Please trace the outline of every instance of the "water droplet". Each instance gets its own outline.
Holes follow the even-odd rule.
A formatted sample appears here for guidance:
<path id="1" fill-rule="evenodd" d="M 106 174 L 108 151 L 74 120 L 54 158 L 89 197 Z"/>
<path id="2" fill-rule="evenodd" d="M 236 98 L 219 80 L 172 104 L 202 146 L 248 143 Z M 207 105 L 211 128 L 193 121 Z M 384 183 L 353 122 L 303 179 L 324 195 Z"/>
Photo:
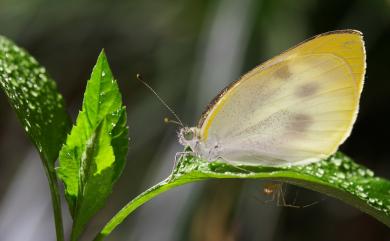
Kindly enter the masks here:
<path id="1" fill-rule="evenodd" d="M 35 110 L 36 107 L 30 102 L 28 102 L 28 106 L 31 110 Z"/>
<path id="2" fill-rule="evenodd" d="M 345 170 L 349 170 L 350 169 L 350 165 L 347 163 L 343 163 L 343 167 Z"/>
<path id="3" fill-rule="evenodd" d="M 337 172 L 336 175 L 337 177 L 341 179 L 345 179 L 345 174 L 341 172 Z"/>
<path id="4" fill-rule="evenodd" d="M 366 175 L 370 177 L 373 177 L 374 176 L 374 172 L 368 169 L 366 171 Z"/>
<path id="5" fill-rule="evenodd" d="M 317 169 L 317 171 L 315 175 L 319 177 L 322 177 L 323 176 L 325 171 L 324 170 L 320 168 L 321 169 Z"/>
<path id="6" fill-rule="evenodd" d="M 31 95 L 34 97 L 37 97 L 38 96 L 38 92 L 34 91 L 31 91 Z"/>
<path id="7" fill-rule="evenodd" d="M 333 164 L 337 166 L 337 167 L 341 165 L 342 160 L 338 158 L 332 158 L 331 161 Z"/>

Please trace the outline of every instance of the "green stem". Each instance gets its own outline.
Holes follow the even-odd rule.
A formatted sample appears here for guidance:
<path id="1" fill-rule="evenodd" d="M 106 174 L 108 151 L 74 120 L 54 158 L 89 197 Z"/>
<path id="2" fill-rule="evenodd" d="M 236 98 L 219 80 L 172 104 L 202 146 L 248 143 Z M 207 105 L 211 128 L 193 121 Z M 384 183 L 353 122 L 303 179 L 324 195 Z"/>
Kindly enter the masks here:
<path id="1" fill-rule="evenodd" d="M 61 204 L 60 195 L 58 187 L 58 182 L 56 174 L 54 168 L 50 168 L 46 166 L 45 167 L 45 168 L 49 185 L 50 189 L 52 204 L 53 209 L 55 226 L 56 232 L 57 241 L 64 241 L 64 237 L 63 224 L 62 217 Z"/>
<path id="2" fill-rule="evenodd" d="M 123 220 L 137 208 L 161 193 L 178 186 L 183 185 L 189 182 L 193 182 L 195 180 L 181 181 L 169 178 L 164 180 L 148 189 L 144 192 L 140 194 L 131 201 L 125 206 L 113 217 L 111 219 L 104 227 L 99 234 L 95 237 L 94 241 L 98 241 L 102 240 L 114 230 L 119 224 L 123 222 Z"/>

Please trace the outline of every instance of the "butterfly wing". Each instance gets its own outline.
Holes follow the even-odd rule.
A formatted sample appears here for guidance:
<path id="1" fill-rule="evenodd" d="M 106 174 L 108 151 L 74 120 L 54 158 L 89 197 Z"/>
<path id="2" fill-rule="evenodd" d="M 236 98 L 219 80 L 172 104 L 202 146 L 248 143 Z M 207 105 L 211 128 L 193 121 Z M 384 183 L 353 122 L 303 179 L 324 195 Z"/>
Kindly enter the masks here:
<path id="1" fill-rule="evenodd" d="M 260 164 L 273 166 L 302 164 L 316 161 L 327 157 L 335 152 L 340 144 L 349 136 L 358 111 L 360 94 L 362 89 L 365 70 L 365 60 L 364 43 L 360 32 L 352 30 L 331 32 L 317 36 L 291 49 L 255 68 L 221 93 L 202 117 L 198 126 L 200 130 L 202 149 L 210 158 L 220 157 L 226 161 L 244 164 Z"/>

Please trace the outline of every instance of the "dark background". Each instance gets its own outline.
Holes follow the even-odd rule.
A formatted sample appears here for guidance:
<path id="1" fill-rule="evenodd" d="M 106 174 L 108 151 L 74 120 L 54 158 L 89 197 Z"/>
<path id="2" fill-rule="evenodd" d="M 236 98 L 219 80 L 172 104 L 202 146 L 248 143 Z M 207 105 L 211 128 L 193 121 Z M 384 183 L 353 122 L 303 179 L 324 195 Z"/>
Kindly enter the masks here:
<path id="1" fill-rule="evenodd" d="M 174 154 L 182 149 L 176 141 L 177 126 L 163 124 L 163 118 L 170 115 L 151 93 L 135 79 L 136 73 L 142 73 L 145 78 L 187 124 L 194 125 L 205 106 L 224 86 L 263 61 L 313 35 L 332 30 L 350 28 L 362 31 L 365 37 L 367 52 L 367 72 L 358 119 L 351 136 L 341 148 L 345 153 L 373 170 L 377 175 L 390 178 L 389 142 L 390 66 L 390 0 L 376 1 L 243 0 L 161 0 L 103 1 L 99 0 L 67 1 L 33 0 L 0 0 L 0 34 L 9 37 L 25 48 L 45 66 L 56 81 L 67 103 L 69 113 L 75 119 L 81 104 L 84 87 L 101 48 L 105 48 L 114 74 L 118 80 L 128 110 L 131 140 L 127 166 L 106 207 L 95 218 L 82 239 L 89 240 L 115 212 L 137 194 L 168 175 L 173 165 Z M 258 181 L 229 180 L 225 181 L 210 181 L 194 185 L 188 185 L 164 194 L 148 203 L 128 218 L 107 240 L 168 241 L 182 240 L 195 241 L 319 241 L 338 240 L 347 241 L 390 240 L 390 232 L 385 226 L 369 216 L 336 200 L 307 190 L 289 187 L 289 199 L 298 191 L 298 202 L 304 205 L 316 201 L 320 203 L 303 209 L 283 208 L 261 202 L 269 198 L 261 194 L 264 183 Z M 55 240 L 48 189 L 38 156 L 9 106 L 6 97 L 0 93 L 0 241 L 27 240 Z M 69 232 L 69 215 L 65 206 L 66 232 Z"/>

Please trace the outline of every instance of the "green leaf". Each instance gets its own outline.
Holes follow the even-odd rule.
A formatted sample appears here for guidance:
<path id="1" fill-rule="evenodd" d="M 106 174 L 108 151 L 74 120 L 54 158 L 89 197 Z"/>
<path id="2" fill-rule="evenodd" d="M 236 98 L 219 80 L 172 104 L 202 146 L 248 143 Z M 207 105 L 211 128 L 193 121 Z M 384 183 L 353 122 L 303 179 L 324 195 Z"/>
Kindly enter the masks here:
<path id="1" fill-rule="evenodd" d="M 126 111 L 123 105 L 118 86 L 112 75 L 104 52 L 102 51 L 92 72 L 91 77 L 87 84 L 83 102 L 82 109 L 77 118 L 76 123 L 66 141 L 60 153 L 60 162 L 57 172 L 60 178 L 64 182 L 65 188 L 65 193 L 73 220 L 72 240 L 76 240 L 82 232 L 86 224 L 97 211 L 103 207 L 109 194 L 111 193 L 113 185 L 120 175 L 124 167 L 127 153 L 128 133 L 128 129 L 126 125 Z"/>
<path id="2" fill-rule="evenodd" d="M 94 241 L 101 240 L 109 234 L 130 214 L 140 206 L 157 195 L 174 187 L 198 181 L 216 178 L 222 179 L 229 178 L 239 178 L 271 180 L 283 182 L 303 187 L 329 195 L 355 207 L 379 220 L 386 225 L 390 227 L 390 181 L 379 177 L 375 177 L 372 171 L 362 166 L 357 164 L 341 153 L 337 153 L 323 161 L 303 166 L 281 167 L 247 166 L 241 165 L 237 166 L 218 161 L 214 162 L 208 162 L 189 155 L 182 157 L 177 166 L 170 177 L 154 186 L 142 193 L 131 201 L 111 219 L 96 237 Z"/>
<path id="3" fill-rule="evenodd" d="M 65 140 L 68 131 L 71 125 L 70 119 L 65 111 L 63 98 L 59 93 L 57 89 L 56 84 L 47 74 L 45 69 L 39 65 L 39 63 L 25 51 L 17 46 L 9 40 L 0 35 L 0 85 L 17 115 L 28 135 L 39 151 L 45 165 L 52 169 L 57 158 L 60 149 Z"/>
<path id="4" fill-rule="evenodd" d="M 45 69 L 39 65 L 39 63 L 24 50 L 15 45 L 14 43 L 4 37 L 0 36 L 0 86 L 8 98 L 8 100 L 29 137 L 38 150 L 42 160 L 49 183 L 52 198 L 56 228 L 57 240 L 63 240 L 63 233 L 61 211 L 60 199 L 56 174 L 54 169 L 56 160 L 60 149 L 65 140 L 68 131 L 71 125 L 71 121 L 65 110 L 63 98 L 59 93 L 57 89 L 56 84 L 47 74 Z"/>

